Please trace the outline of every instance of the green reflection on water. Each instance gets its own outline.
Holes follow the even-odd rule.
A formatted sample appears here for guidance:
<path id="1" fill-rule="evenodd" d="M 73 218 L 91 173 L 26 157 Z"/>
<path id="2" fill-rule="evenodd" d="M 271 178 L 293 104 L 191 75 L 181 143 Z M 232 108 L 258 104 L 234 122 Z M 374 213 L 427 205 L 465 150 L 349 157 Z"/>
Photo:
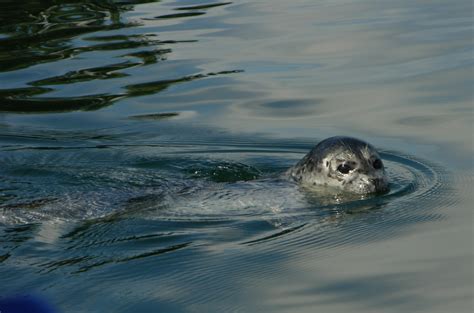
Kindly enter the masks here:
<path id="1" fill-rule="evenodd" d="M 187 75 L 171 79 L 163 79 L 142 83 L 132 83 L 122 80 L 125 91 L 116 93 L 103 93 L 56 97 L 50 97 L 46 95 L 66 85 L 73 85 L 100 80 L 114 80 L 126 78 L 131 75 L 124 71 L 136 67 L 152 65 L 166 60 L 172 49 L 162 46 L 183 43 L 197 42 L 194 40 L 157 40 L 155 34 L 128 34 L 102 35 L 103 32 L 138 26 L 136 22 L 123 21 L 122 13 L 133 10 L 133 6 L 131 2 L 120 3 L 108 2 L 101 3 L 77 2 L 58 3 L 54 1 L 43 1 L 40 6 L 37 2 L 26 1 L 19 4 L 4 5 L 4 12 L 11 12 L 4 15 L 0 29 L 7 37 L 0 39 L 0 72 L 10 72 L 28 68 L 43 63 L 51 63 L 53 72 L 61 71 L 61 67 L 52 65 L 57 61 L 78 58 L 84 53 L 130 50 L 124 54 L 113 56 L 111 58 L 126 58 L 127 60 L 99 66 L 82 68 L 61 74 L 27 82 L 31 87 L 0 89 L 0 111 L 24 113 L 44 113 L 97 110 L 109 106 L 122 98 L 148 95 L 158 93 L 175 84 L 187 82 L 212 76 L 234 73 L 239 71 L 225 71 Z M 207 9 L 228 4 L 222 3 L 190 7 L 181 7 L 176 10 Z M 204 12 L 190 12 L 165 16 L 168 17 L 184 17 L 207 14 Z M 133 4 L 153 2 L 151 1 L 136 1 Z M 153 50 L 140 50 L 149 47 Z M 24 11 L 30 12 L 25 16 Z"/>

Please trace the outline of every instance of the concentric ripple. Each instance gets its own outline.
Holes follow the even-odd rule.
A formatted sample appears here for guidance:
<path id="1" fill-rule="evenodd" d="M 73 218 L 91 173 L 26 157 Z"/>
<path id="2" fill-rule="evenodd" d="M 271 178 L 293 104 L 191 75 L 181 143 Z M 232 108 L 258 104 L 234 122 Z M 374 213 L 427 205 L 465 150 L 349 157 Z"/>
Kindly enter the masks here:
<path id="1" fill-rule="evenodd" d="M 281 144 L 264 153 L 265 147 L 255 143 L 235 142 L 231 145 L 190 147 L 167 160 L 142 155 L 127 164 L 148 169 L 168 167 L 183 174 L 175 176 L 192 182 L 166 198 L 150 195 L 130 201 L 130 208 L 117 215 L 81 223 L 62 232 L 60 243 L 73 256 L 60 261 L 37 264 L 40 271 L 58 271 L 78 275 L 92 272 L 100 277 L 119 281 L 125 279 L 152 285 L 159 283 L 184 292 L 211 285 L 217 290 L 203 294 L 190 293 L 181 300 L 183 306 L 222 298 L 235 288 L 235 282 L 224 278 L 244 273 L 250 282 L 258 277 L 278 275 L 279 267 L 272 264 L 288 257 L 297 258 L 300 263 L 315 261 L 315 257 L 321 257 L 402 233 L 408 226 L 443 218 L 443 211 L 455 203 L 455 195 L 450 188 L 450 176 L 443 168 L 423 160 L 392 151 L 382 152 L 391 181 L 391 191 L 384 195 L 356 199 L 340 195 L 324 196 L 306 191 L 280 177 L 285 168 L 300 158 L 308 148 Z M 119 270 L 120 275 L 109 276 L 107 268 L 132 265 L 138 261 L 146 269 L 161 264 L 158 274 L 151 276 L 136 269 L 132 274 Z M 257 179 L 236 180 L 234 171 L 241 171 L 240 178 L 259 169 Z M 213 177 L 223 168 L 230 172 L 227 182 L 222 175 L 217 182 Z M 251 272 L 252 264 L 260 264 L 257 272 Z M 193 176 L 193 171 L 200 171 L 199 177 Z"/>
<path id="2" fill-rule="evenodd" d="M 443 210 L 454 204 L 456 195 L 450 188 L 450 177 L 444 169 L 429 162 L 393 151 L 381 152 L 391 183 L 391 191 L 386 194 L 363 197 L 332 193 L 322 190 L 306 190 L 282 176 L 287 168 L 299 160 L 312 147 L 305 143 L 265 140 L 248 141 L 230 138 L 210 142 L 186 141 L 122 143 L 113 136 L 101 136 L 90 138 L 85 134 L 72 134 L 81 140 L 77 143 L 68 135 L 53 144 L 48 136 L 24 137 L 23 148 L 4 146 L 1 151 L 0 184 L 1 239 L 0 263 L 15 262 L 22 277 L 47 277 L 54 289 L 63 281 L 73 281 L 80 275 L 92 275 L 105 281 L 132 281 L 154 285 L 158 276 L 161 282 L 181 281 L 180 290 L 211 284 L 219 289 L 219 295 L 234 288 L 222 277 L 245 272 L 252 263 L 265 264 L 271 255 L 273 263 L 290 256 L 311 262 L 316 258 L 402 233 L 411 225 L 443 218 Z M 276 274 L 273 266 L 260 266 L 258 275 Z M 227 268 L 225 258 L 232 258 L 233 269 Z M 190 296 L 186 302 L 203 301 Z M 141 269 L 155 268 L 153 275 Z M 142 264 L 131 272 L 126 267 Z M 204 269 L 211 270 L 213 279 Z M 311 251 L 311 258 L 305 257 Z"/>
<path id="3" fill-rule="evenodd" d="M 132 148 L 115 144 L 109 146 L 65 147 L 57 146 L 46 154 L 41 147 L 32 147 L 32 153 L 23 153 L 19 159 L 14 151 L 3 157 L 1 199 L 2 220 L 5 224 L 32 222 L 51 219 L 72 220 L 86 220 L 119 214 L 150 219 L 186 220 L 264 220 L 280 227 L 308 219 L 320 221 L 337 220 L 363 212 L 367 218 L 377 217 L 382 219 L 395 218 L 407 220 L 436 218 L 427 208 L 434 206 L 449 206 L 456 198 L 449 189 L 448 176 L 443 169 L 424 161 L 395 152 L 382 152 L 391 184 L 391 191 L 385 195 L 365 196 L 356 196 L 324 190 L 306 190 L 287 180 L 282 175 L 286 168 L 294 164 L 306 149 L 300 149 L 298 145 L 288 146 L 273 145 L 271 149 L 256 143 L 239 142 L 228 145 L 181 145 L 136 145 Z"/>
<path id="4" fill-rule="evenodd" d="M 450 176 L 443 168 L 429 162 L 395 152 L 381 152 L 386 165 L 391 183 L 391 189 L 389 193 L 365 198 L 353 198 L 336 195 L 322 198 L 312 194 L 310 202 L 296 213 L 283 219 L 274 218 L 279 228 L 264 234 L 259 234 L 241 244 L 253 246 L 258 245 L 261 251 L 270 251 L 278 249 L 287 253 L 298 254 L 305 253 L 306 248 L 316 248 L 324 255 L 327 249 L 333 250 L 376 241 L 395 235 L 403 231 L 405 227 L 418 223 L 438 220 L 444 218 L 443 210 L 448 209 L 457 203 L 456 195 L 450 185 Z"/>

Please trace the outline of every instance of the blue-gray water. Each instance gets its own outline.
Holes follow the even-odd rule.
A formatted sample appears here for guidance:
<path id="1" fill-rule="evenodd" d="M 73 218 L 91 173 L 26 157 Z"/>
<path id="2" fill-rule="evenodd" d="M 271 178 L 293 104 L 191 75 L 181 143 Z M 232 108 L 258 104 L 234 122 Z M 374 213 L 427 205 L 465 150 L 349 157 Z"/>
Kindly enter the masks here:
<path id="1" fill-rule="evenodd" d="M 326 1 L 294 0 L 213 2 L 189 1 L 0 1 L 0 298 L 29 293 L 43 298 L 63 312 L 472 312 L 473 306 L 473 58 L 473 5 L 471 1 Z M 281 176 L 317 142 L 332 135 L 349 135 L 368 140 L 380 150 L 392 184 L 389 194 L 357 198 L 342 194 L 324 194 L 301 189 Z"/>

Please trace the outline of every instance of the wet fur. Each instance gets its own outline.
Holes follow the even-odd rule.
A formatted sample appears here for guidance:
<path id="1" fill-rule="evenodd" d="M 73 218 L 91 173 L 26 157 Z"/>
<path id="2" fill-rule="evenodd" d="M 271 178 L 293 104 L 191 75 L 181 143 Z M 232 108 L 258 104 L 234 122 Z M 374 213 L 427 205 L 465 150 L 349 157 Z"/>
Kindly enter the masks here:
<path id="1" fill-rule="evenodd" d="M 288 170 L 287 174 L 295 181 L 305 185 L 319 185 L 336 187 L 351 192 L 362 194 L 377 192 L 383 192 L 388 190 L 388 181 L 383 164 L 380 169 L 374 168 L 373 163 L 376 159 L 380 160 L 380 156 L 374 147 L 364 141 L 350 137 L 332 137 L 322 141 L 317 145 L 294 166 Z M 353 170 L 347 174 L 343 174 L 337 170 L 338 166 L 346 163 L 352 166 Z"/>

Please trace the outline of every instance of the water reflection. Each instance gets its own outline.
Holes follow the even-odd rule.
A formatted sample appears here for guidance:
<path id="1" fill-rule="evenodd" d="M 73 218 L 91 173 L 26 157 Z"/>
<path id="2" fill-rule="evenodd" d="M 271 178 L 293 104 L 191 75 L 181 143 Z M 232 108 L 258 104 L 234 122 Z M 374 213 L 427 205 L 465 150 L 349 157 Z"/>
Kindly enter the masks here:
<path id="1" fill-rule="evenodd" d="M 0 32 L 5 34 L 9 37 L 0 39 L 0 71 L 9 71 L 16 70 L 44 62 L 51 62 L 72 57 L 78 52 L 71 45 L 70 40 L 79 35 L 104 30 L 114 29 L 132 26 L 132 23 L 121 23 L 120 18 L 120 13 L 131 8 L 124 6 L 116 5 L 110 2 L 96 3 L 86 3 L 85 2 L 58 4 L 54 1 L 23 1 L 12 5 L 11 10 L 2 7 L 4 14 Z"/>
<path id="2" fill-rule="evenodd" d="M 195 312 L 287 312 L 421 311 L 470 312 L 472 283 L 472 177 L 472 2 L 463 0 L 456 3 L 415 1 L 292 1 L 220 1 L 114 1 L 45 1 L 1 2 L 0 17 L 0 279 L 9 291 L 40 290 L 60 305 L 64 312 L 88 311 L 125 312 L 150 311 Z M 381 148 L 392 179 L 391 194 L 363 199 L 307 192 L 277 177 L 306 153 L 319 139 L 339 134 L 361 137 Z"/>
<path id="3" fill-rule="evenodd" d="M 193 40 L 158 40 L 156 34 L 142 34 L 126 33 L 125 28 L 138 26 L 137 22 L 129 21 L 121 15 L 134 9 L 129 3 L 85 3 L 81 2 L 61 4 L 53 2 L 42 2 L 42 6 L 32 6 L 34 11 L 25 16 L 20 14 L 22 28 L 18 28 L 19 22 L 15 14 L 8 15 L 3 26 L 0 30 L 9 37 L 0 38 L 0 72 L 9 72 L 31 67 L 43 63 L 52 63 L 67 59 L 89 58 L 82 55 L 100 52 L 109 53 L 112 63 L 93 67 L 82 66 L 62 74 L 25 82 L 32 87 L 0 89 L 0 111 L 28 113 L 37 112 L 47 113 L 83 110 L 89 111 L 109 106 L 119 99 L 158 93 L 175 84 L 213 76 L 240 72 L 235 70 L 192 74 L 140 83 L 130 83 L 125 79 L 132 74 L 128 71 L 136 67 L 152 66 L 165 61 L 173 51 L 168 46 L 183 43 L 197 42 Z M 189 12 L 166 15 L 157 18 L 189 17 L 206 14 L 206 11 L 194 12 L 224 5 L 229 3 L 219 3 L 188 7 L 180 7 L 175 10 Z M 116 84 L 127 91 L 113 92 L 106 91 L 95 93 L 94 87 L 89 90 L 87 83 L 100 80 L 113 80 L 118 82 L 108 85 L 117 91 Z M 47 94 L 65 90 L 66 85 L 73 85 L 73 95 L 48 97 Z M 61 72 L 64 68 L 53 64 L 48 73 Z M 194 70 L 183 63 L 183 73 Z M 29 2 L 20 4 L 29 11 Z M 120 33 L 110 34 L 114 29 Z M 117 62 L 118 57 L 126 60 Z M 15 6 L 15 11 L 23 11 Z M 9 74 L 3 74 L 7 80 Z M 78 88 L 83 83 L 83 88 Z"/>

